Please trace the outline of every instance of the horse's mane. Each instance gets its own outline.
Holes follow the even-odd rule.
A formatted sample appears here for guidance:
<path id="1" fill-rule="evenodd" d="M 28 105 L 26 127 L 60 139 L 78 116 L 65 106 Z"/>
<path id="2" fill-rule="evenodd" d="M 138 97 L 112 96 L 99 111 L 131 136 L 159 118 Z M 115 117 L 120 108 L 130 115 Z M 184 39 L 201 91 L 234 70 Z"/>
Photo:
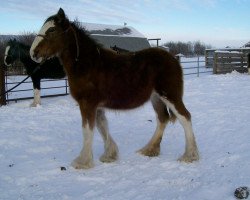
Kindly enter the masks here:
<path id="1" fill-rule="evenodd" d="M 86 43 L 87 41 L 89 45 L 90 44 L 98 48 L 102 48 L 103 46 L 98 42 L 94 39 L 90 37 L 90 34 L 86 29 L 78 20 L 78 19 L 73 20 L 75 21 L 70 21 L 68 17 L 66 16 L 65 15 L 65 19 L 76 32 L 78 36 L 79 35 L 82 36 Z M 50 16 L 44 23 L 46 23 L 48 21 L 53 20 L 57 20 L 57 15 L 52 15 L 54 16 Z"/>
<path id="2" fill-rule="evenodd" d="M 82 36 L 86 43 L 91 44 L 96 47 L 98 48 L 102 48 L 104 46 L 97 41 L 91 37 L 90 38 L 90 34 L 82 24 L 83 23 L 79 22 L 77 19 L 72 22 L 69 22 L 72 28 L 76 31 L 78 35 Z"/>
<path id="3" fill-rule="evenodd" d="M 23 42 L 17 39 L 10 39 L 7 43 L 7 45 L 18 45 L 24 48 L 24 49 L 28 49 L 32 46 L 30 45 L 24 44 Z"/>

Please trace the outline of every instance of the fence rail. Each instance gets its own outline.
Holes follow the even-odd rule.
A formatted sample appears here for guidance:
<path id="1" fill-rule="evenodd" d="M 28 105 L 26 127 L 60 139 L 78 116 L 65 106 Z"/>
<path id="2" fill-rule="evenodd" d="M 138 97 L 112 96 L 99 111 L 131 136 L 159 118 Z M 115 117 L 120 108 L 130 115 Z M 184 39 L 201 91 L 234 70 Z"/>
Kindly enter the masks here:
<path id="1" fill-rule="evenodd" d="M 198 77 L 203 74 L 212 74 L 213 71 L 210 69 L 206 68 L 205 64 L 205 60 L 200 57 L 197 57 L 197 59 L 191 58 L 191 60 L 187 61 L 180 61 L 180 63 L 183 67 L 183 72 L 185 76 L 193 75 L 197 75 L 197 77 Z M 202 58 L 204 58 L 203 56 Z"/>
<path id="2" fill-rule="evenodd" d="M 67 79 L 66 78 L 64 79 L 55 80 L 53 79 L 47 79 L 41 80 L 41 96 L 42 98 L 68 95 L 69 93 L 69 87 Z M 205 67 L 205 61 L 203 56 L 202 60 L 199 56 L 195 58 L 190 58 L 186 60 L 180 59 L 180 64 L 182 65 L 184 76 L 189 76 L 194 75 L 198 77 L 202 74 L 212 74 L 212 70 Z M 24 82 L 24 83 L 9 94 L 6 94 L 6 101 L 7 103 L 12 101 L 16 102 L 22 100 L 32 99 L 33 97 L 33 91 L 32 82 L 29 78 L 28 80 Z M 19 80 L 14 79 L 16 76 L 12 75 L 8 75 L 7 71 L 6 73 L 5 71 L 5 89 L 7 90 L 20 82 L 20 81 L 25 76 L 19 76 Z"/>
<path id="3" fill-rule="evenodd" d="M 40 95 L 43 98 L 52 97 L 68 95 L 69 93 L 69 87 L 68 82 L 66 78 L 62 79 L 45 79 L 41 80 L 41 92 L 45 94 Z M 23 83 L 21 89 L 19 87 L 16 89 L 10 92 L 10 94 L 6 93 L 6 101 L 7 103 L 13 101 L 18 102 L 16 101 L 23 100 L 32 99 L 33 97 L 33 92 L 32 81 L 28 79 L 28 80 Z M 12 87 L 19 83 L 18 81 L 14 81 L 10 82 L 10 79 L 16 76 L 12 75 L 10 76 L 6 76 L 5 86 L 6 90 L 7 90 Z M 23 76 L 19 76 L 19 78 L 23 78 Z M 50 92 L 46 92 L 46 90 L 48 91 Z M 42 85 L 45 84 L 45 86 Z"/>

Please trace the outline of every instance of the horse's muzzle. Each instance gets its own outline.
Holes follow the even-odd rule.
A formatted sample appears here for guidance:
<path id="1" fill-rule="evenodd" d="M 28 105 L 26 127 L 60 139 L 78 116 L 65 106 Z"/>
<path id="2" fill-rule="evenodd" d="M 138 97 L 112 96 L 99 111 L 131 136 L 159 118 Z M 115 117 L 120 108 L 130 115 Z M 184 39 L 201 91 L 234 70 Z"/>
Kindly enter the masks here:
<path id="1" fill-rule="evenodd" d="M 41 63 L 43 59 L 43 58 L 38 56 L 38 51 L 36 50 L 32 50 L 34 51 L 30 51 L 30 55 L 32 60 L 38 63 Z"/>

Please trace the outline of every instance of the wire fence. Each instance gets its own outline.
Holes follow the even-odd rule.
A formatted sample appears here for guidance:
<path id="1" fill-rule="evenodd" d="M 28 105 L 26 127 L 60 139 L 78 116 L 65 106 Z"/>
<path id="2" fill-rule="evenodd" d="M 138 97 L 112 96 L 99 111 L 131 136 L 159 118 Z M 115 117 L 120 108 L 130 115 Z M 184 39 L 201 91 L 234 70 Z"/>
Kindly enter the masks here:
<path id="1" fill-rule="evenodd" d="M 67 78 L 63 78 L 65 79 L 45 79 L 41 80 L 41 96 L 42 98 L 68 95 L 69 93 L 69 87 L 68 83 Z M 203 74 L 212 74 L 212 68 L 206 68 L 205 64 L 205 60 L 204 57 L 196 57 L 194 58 L 181 58 L 180 61 L 181 66 L 182 64 L 183 72 L 184 76 L 191 76 L 198 77 L 202 75 Z M 31 80 L 32 79 L 29 79 L 26 81 L 14 90 L 9 93 L 6 94 L 6 101 L 7 103 L 12 101 L 16 102 L 22 100 L 32 99 L 33 97 L 33 84 Z M 11 88 L 22 81 L 21 80 L 26 76 L 21 76 L 7 75 L 7 73 L 6 72 L 5 79 L 5 85 L 6 91 L 10 88 Z"/>
<path id="2" fill-rule="evenodd" d="M 61 96 L 68 95 L 69 93 L 69 87 L 67 78 L 63 78 L 65 79 L 45 79 L 41 80 L 41 97 L 43 98 Z M 6 102 L 16 101 L 31 99 L 33 98 L 33 83 L 30 78 L 28 80 L 24 82 L 18 87 L 10 92 L 6 94 Z M 20 82 L 25 76 L 16 76 L 12 75 L 10 76 L 5 76 L 5 85 L 6 91 L 10 88 L 11 88 Z"/>

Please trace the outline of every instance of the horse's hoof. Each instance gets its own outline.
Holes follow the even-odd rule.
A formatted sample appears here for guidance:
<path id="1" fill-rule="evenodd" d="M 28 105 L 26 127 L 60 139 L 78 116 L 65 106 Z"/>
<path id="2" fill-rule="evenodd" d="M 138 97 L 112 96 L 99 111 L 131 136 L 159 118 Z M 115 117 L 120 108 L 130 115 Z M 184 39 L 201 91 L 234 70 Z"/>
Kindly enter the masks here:
<path id="1" fill-rule="evenodd" d="M 102 162 L 107 163 L 115 162 L 116 161 L 118 156 L 117 155 L 113 156 L 110 156 L 102 155 L 99 160 Z"/>
<path id="2" fill-rule="evenodd" d="M 30 104 L 30 107 L 36 107 L 41 105 L 41 104 L 33 102 L 34 103 Z"/>
<path id="3" fill-rule="evenodd" d="M 32 103 L 31 105 L 30 103 L 30 107 L 36 107 L 38 105 L 36 103 Z"/>
<path id="4" fill-rule="evenodd" d="M 177 160 L 181 162 L 191 163 L 195 161 L 198 161 L 199 159 L 199 154 L 197 152 L 193 152 L 193 153 L 186 154 L 186 153 Z"/>
<path id="5" fill-rule="evenodd" d="M 137 151 L 137 153 L 139 153 L 145 156 L 151 157 L 155 157 L 159 155 L 160 153 L 160 148 L 154 148 L 156 149 L 150 148 L 143 148 Z"/>
<path id="6" fill-rule="evenodd" d="M 75 159 L 71 164 L 75 169 L 89 169 L 94 167 L 94 166 L 93 162 L 89 161 L 88 162 L 83 160 L 82 161 L 79 157 Z"/>

